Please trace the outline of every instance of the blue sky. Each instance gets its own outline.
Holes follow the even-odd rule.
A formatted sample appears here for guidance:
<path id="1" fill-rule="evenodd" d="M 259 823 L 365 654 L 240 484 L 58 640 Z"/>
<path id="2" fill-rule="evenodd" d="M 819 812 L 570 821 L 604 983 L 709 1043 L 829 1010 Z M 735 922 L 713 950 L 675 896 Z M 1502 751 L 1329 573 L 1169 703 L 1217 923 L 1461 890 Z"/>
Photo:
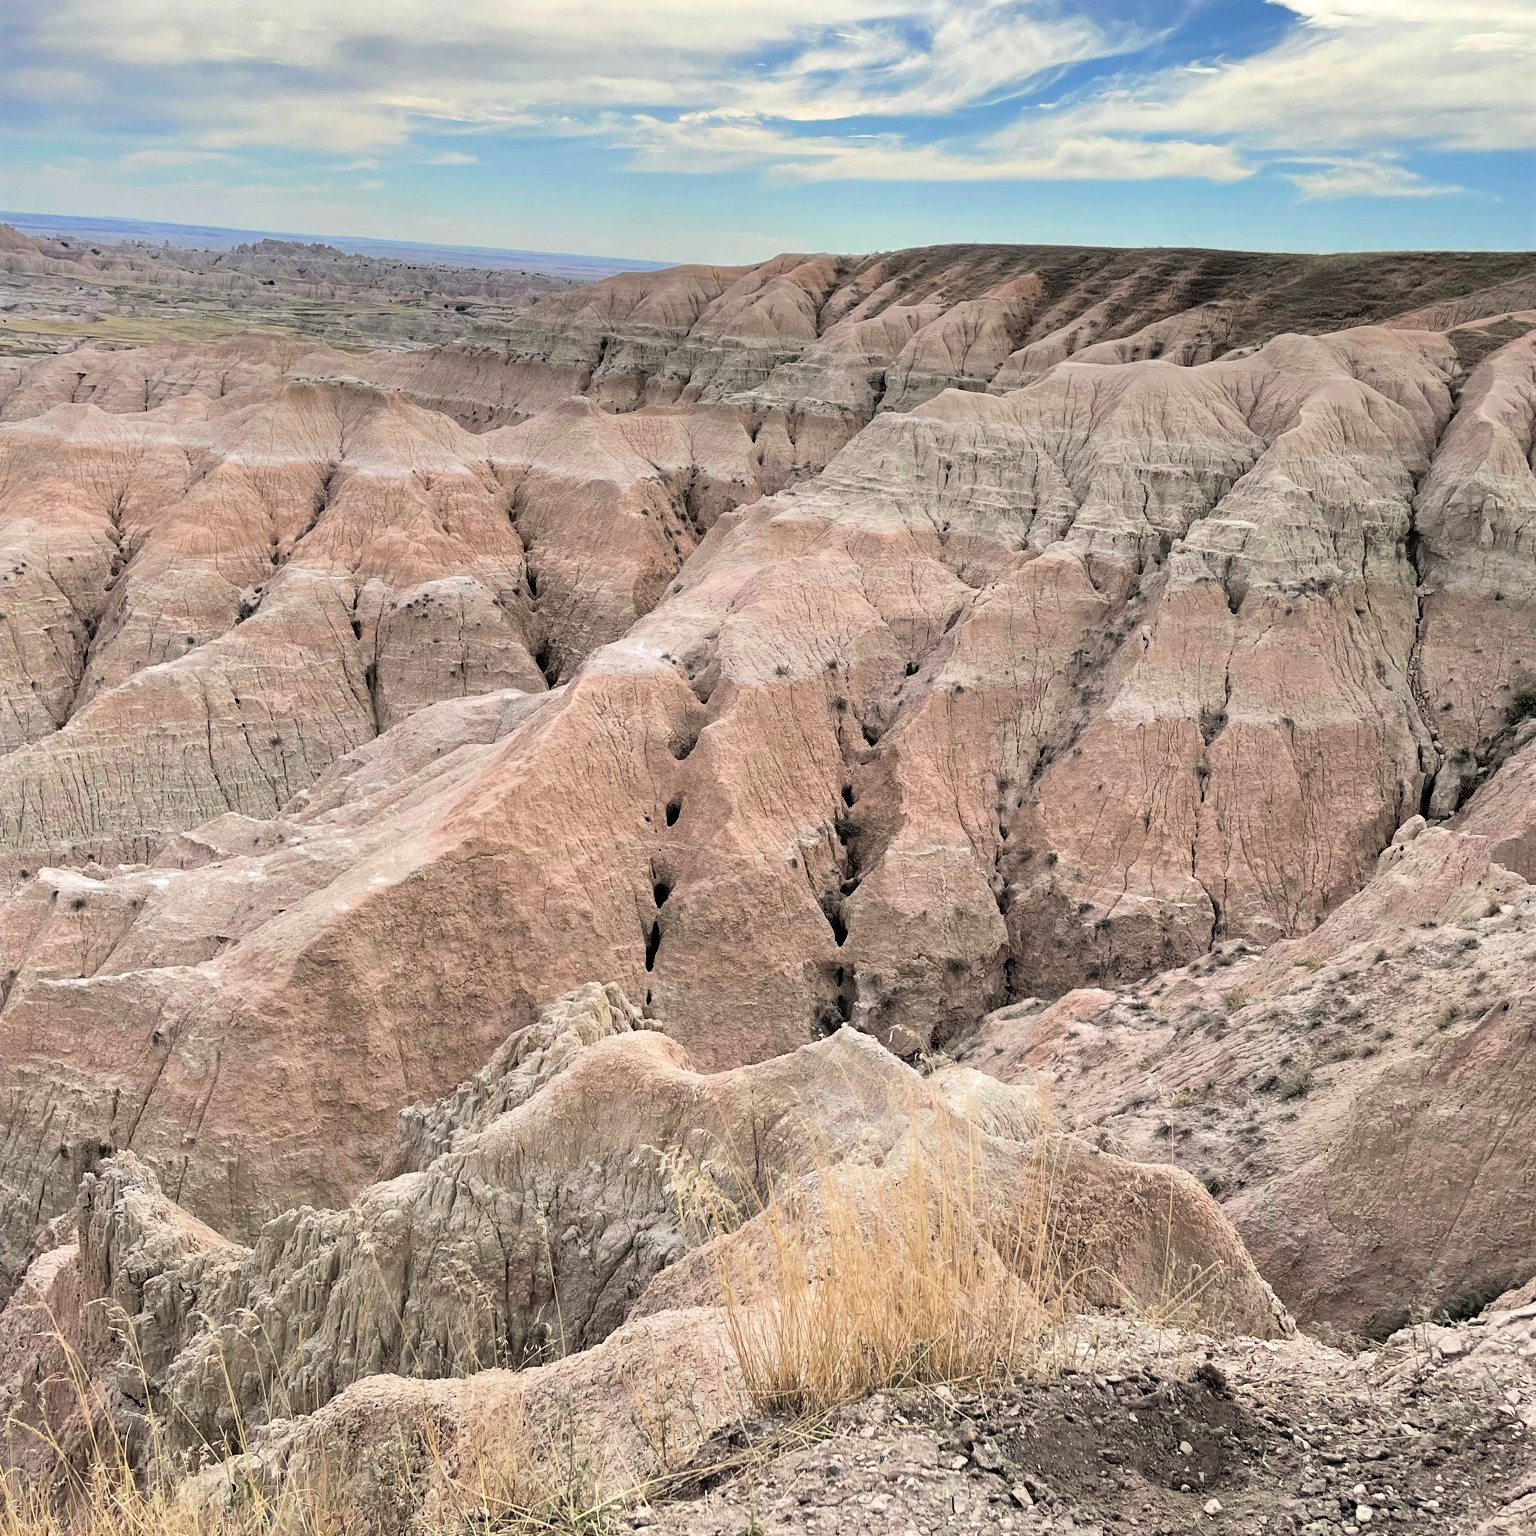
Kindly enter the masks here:
<path id="1" fill-rule="evenodd" d="M 868 250 L 949 239 L 1294 249 L 1536 246 L 1536 0 L 599 0 L 6 0 L 0 44 L 0 206 L 35 212 L 84 214 L 684 260 L 747 261 L 784 249 Z"/>

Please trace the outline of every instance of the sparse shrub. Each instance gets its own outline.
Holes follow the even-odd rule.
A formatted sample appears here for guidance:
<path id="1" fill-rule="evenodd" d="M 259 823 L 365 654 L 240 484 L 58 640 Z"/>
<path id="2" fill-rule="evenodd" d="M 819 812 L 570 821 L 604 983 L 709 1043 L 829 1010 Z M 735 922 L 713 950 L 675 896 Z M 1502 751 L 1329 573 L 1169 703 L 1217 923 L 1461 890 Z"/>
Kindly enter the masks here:
<path id="1" fill-rule="evenodd" d="M 1229 1013 L 1235 1013 L 1248 1005 L 1251 999 L 1248 993 L 1242 989 L 1234 988 L 1224 993 L 1222 998 L 1223 1002 Z"/>
<path id="2" fill-rule="evenodd" d="M 1514 693 L 1508 706 L 1508 722 L 1512 725 L 1526 718 L 1536 715 L 1536 688 L 1525 686 Z"/>
<path id="3" fill-rule="evenodd" d="M 1311 1072 L 1306 1069 L 1299 1069 L 1281 1077 L 1276 1087 L 1277 1096 L 1283 1101 L 1289 1101 L 1305 1097 L 1310 1092 L 1313 1082 Z"/>

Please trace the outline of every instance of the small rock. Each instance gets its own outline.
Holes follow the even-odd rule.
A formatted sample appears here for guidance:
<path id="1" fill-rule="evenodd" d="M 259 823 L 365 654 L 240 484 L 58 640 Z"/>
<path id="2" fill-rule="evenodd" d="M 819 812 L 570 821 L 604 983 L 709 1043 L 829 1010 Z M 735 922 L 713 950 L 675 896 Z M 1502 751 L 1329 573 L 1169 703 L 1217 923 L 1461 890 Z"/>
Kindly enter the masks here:
<path id="1" fill-rule="evenodd" d="M 1355 1514 L 1356 1524 L 1363 1525 L 1369 1523 L 1375 1514 L 1375 1510 L 1373 1506 L 1366 1504 L 1359 1504 L 1356 1509 Z"/>
<path id="2" fill-rule="evenodd" d="M 1034 1507 L 1035 1501 L 1026 1487 L 1021 1483 L 1013 1486 L 1010 1491 L 1015 1502 L 1022 1508 L 1028 1509 Z"/>
<path id="3" fill-rule="evenodd" d="M 1225 1395 L 1228 1390 L 1228 1382 L 1224 1372 L 1210 1360 L 1205 1360 L 1194 1372 L 1193 1379 L 1217 1395 Z"/>
<path id="4" fill-rule="evenodd" d="M 1466 1342 L 1457 1335 L 1448 1335 L 1440 1340 L 1438 1347 L 1442 1356 L 1448 1358 L 1460 1356 L 1466 1352 Z"/>
<path id="5" fill-rule="evenodd" d="M 999 1471 L 1002 1465 L 1002 1459 L 994 1442 L 987 1437 L 976 1442 L 972 1452 L 972 1458 L 978 1467 L 987 1471 Z"/>
<path id="6" fill-rule="evenodd" d="M 1193 1446 L 1188 1441 L 1181 1441 L 1178 1448 L 1180 1454 L 1187 1457 L 1193 1454 Z"/>
<path id="7" fill-rule="evenodd" d="M 1204 1503 L 1203 1510 L 1207 1516 L 1214 1517 L 1222 1512 L 1223 1507 L 1219 1500 L 1213 1498 Z"/>

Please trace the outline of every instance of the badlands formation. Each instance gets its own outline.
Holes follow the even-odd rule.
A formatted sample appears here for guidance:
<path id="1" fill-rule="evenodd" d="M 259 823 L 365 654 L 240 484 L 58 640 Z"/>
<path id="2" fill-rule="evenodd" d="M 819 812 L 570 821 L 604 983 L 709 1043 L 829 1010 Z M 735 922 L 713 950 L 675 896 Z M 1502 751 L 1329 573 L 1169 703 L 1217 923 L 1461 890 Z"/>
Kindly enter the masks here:
<path id="1" fill-rule="evenodd" d="M 1484 1535 L 1532 1529 L 1536 1215 L 1536 258 L 1511 254 L 1338 257 L 951 247 L 621 275 L 484 318 L 450 344 L 358 353 L 274 332 L 0 358 L 0 1347 L 4 1464 L 41 1485 L 113 1426 L 134 1466 L 194 1503 L 333 1477 L 369 1530 L 440 1530 L 457 1518 L 443 1476 L 515 1416 L 567 1450 L 573 1413 L 602 1520 L 672 1529 L 1358 1530 L 1374 1519 Z M 1046 1201 L 1074 1363 L 1000 1388 L 880 1395 L 796 1435 L 754 1395 L 720 1266 L 764 1267 L 785 1204 L 817 1211 L 834 1174 L 870 1208 L 963 1144 L 993 1234 L 1011 1201 Z M 690 1202 L 705 1183 L 742 1221 L 702 1220 Z"/>
<path id="2" fill-rule="evenodd" d="M 72 236 L 34 238 L 0 224 L 0 357 L 73 350 L 89 342 L 139 343 L 172 338 L 214 341 L 255 326 L 346 346 L 409 346 L 450 341 L 470 332 L 477 323 L 496 324 L 545 295 L 574 286 L 562 277 L 515 269 L 471 269 L 346 253 L 327 244 L 265 239 L 219 251 L 176 248 L 140 240 L 104 243 Z"/>

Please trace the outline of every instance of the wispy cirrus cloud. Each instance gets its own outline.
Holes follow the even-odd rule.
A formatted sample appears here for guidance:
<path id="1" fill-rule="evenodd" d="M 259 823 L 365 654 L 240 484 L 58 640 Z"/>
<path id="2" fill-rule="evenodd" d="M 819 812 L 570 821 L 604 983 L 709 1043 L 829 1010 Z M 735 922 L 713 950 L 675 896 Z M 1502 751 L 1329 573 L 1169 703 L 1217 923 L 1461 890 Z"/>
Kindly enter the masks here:
<path id="1" fill-rule="evenodd" d="M 1149 140 L 1057 131 L 1055 124 L 1014 144 L 943 141 L 916 145 L 897 133 L 846 135 L 833 133 L 797 134 L 748 114 L 689 114 L 675 120 L 640 118 L 627 142 L 642 169 L 699 175 L 768 165 L 775 175 L 791 180 L 820 181 L 860 178 L 881 181 L 1072 180 L 1096 181 L 1190 175 L 1225 182 L 1249 176 L 1252 171 L 1227 146 L 1178 140 Z"/>
<path id="2" fill-rule="evenodd" d="M 1503 150 L 1536 147 L 1536 94 L 1530 87 L 1536 59 L 1536 7 L 1523 0 L 1460 0 L 1455 6 L 1431 0 L 1272 0 L 1294 14 L 1301 25 L 1277 47 L 1214 67 L 1174 68 L 1077 104 L 1071 114 L 1104 130 L 1145 136 L 1172 133 L 1232 142 L 1269 152 L 1354 148 L 1380 151 L 1388 144 L 1414 144 L 1461 150 Z"/>
<path id="3" fill-rule="evenodd" d="M 129 172 L 215 165 L 229 162 L 233 157 L 222 151 L 184 147 L 158 147 L 135 150 L 123 155 L 117 163 L 120 168 Z"/>
<path id="4" fill-rule="evenodd" d="M 1284 178 L 1298 188 L 1303 198 L 1312 200 L 1362 196 L 1381 197 L 1429 197 L 1455 193 L 1465 190 L 1453 184 L 1437 184 L 1395 161 L 1384 157 L 1357 159 L 1339 158 L 1314 162 L 1315 168 L 1283 172 Z"/>
<path id="5" fill-rule="evenodd" d="M 751 172 L 775 182 L 1137 181 L 1178 178 L 1228 184 L 1270 169 L 1305 199 L 1445 196 L 1459 188 L 1408 163 L 1427 151 L 1484 154 L 1536 148 L 1536 4 L 1510 0 L 1269 0 L 1272 18 L 1288 24 L 1247 48 L 1229 48 L 1215 23 L 1204 46 L 1197 25 L 1218 0 L 1136 0 L 782 0 L 472 0 L 267 0 L 260 6 L 217 0 L 12 0 L 0 72 L 1 112 L 17 132 L 77 121 L 119 137 L 141 171 L 186 156 L 292 152 L 448 166 L 478 163 L 469 149 L 426 150 L 415 142 L 431 134 L 585 137 L 620 151 L 637 172 Z"/>

